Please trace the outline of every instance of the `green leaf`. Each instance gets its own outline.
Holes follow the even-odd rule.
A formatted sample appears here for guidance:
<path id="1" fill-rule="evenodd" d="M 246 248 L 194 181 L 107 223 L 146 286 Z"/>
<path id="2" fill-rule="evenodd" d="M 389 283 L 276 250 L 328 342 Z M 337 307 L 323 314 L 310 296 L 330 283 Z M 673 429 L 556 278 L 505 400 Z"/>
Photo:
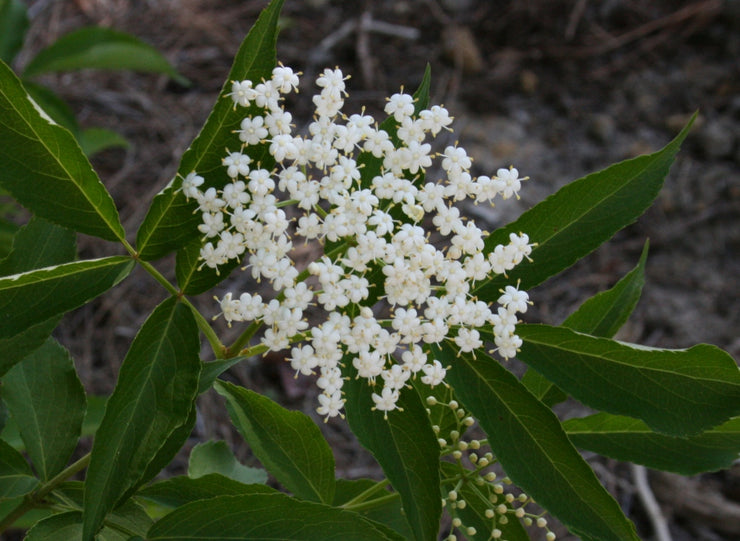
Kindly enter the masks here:
<path id="1" fill-rule="evenodd" d="M 7 257 L 12 247 L 13 239 L 19 228 L 16 224 L 8 220 L 4 214 L 3 204 L 0 204 L 0 259 Z"/>
<path id="2" fill-rule="evenodd" d="M 33 474 L 30 467 L 23 456 L 6 442 L 0 439 L 0 500 L 12 498 L 26 494 L 34 490 L 39 483 L 38 479 Z"/>
<path id="3" fill-rule="evenodd" d="M 369 499 L 363 499 L 357 505 L 367 502 L 367 507 L 362 507 L 362 510 L 353 510 L 351 504 L 349 509 L 368 519 L 385 525 L 397 532 L 406 539 L 413 539 L 413 533 L 406 519 L 399 494 L 390 492 L 384 488 L 379 492 L 377 488 L 378 482 L 370 479 L 359 479 L 355 480 L 337 479 L 337 486 L 333 506 L 338 507 L 343 507 L 349 502 L 357 498 L 362 498 L 362 493 L 372 492 L 375 497 L 384 499 L 384 503 L 376 503 Z"/>
<path id="4" fill-rule="evenodd" d="M 271 539 L 285 541 L 365 541 L 404 540 L 401 536 L 352 512 L 317 503 L 294 499 L 280 493 L 215 497 L 190 503 L 176 509 L 154 524 L 147 534 L 147 541 L 204 540 L 246 540 Z"/>
<path id="5" fill-rule="evenodd" d="M 599 293 L 586 301 L 564 321 L 562 325 L 575 331 L 601 337 L 610 338 L 615 335 L 631 314 L 639 299 L 645 282 L 644 274 L 648 251 L 648 242 L 646 242 L 638 264 L 616 284 L 610 289 Z M 538 372 L 530 369 L 524 375 L 522 382 L 535 396 L 546 404 L 551 406 L 566 399 L 567 395 L 550 382 Z"/>
<path id="6" fill-rule="evenodd" d="M 0 178 L 0 184 L 11 193 L 16 200 L 37 215 L 63 226 L 111 241 L 125 241 L 125 233 L 113 200 L 97 176 L 71 133 L 54 122 L 30 98 L 18 79 L 6 64 L 0 62 L 0 159 L 3 164 L 3 174 Z"/>
<path id="7" fill-rule="evenodd" d="M 25 272 L 45 267 L 62 264 L 73 260 L 76 255 L 76 234 L 71 230 L 57 226 L 40 218 L 32 217 L 28 224 L 20 228 L 15 236 L 10 254 L 0 262 L 0 276 L 6 276 Z"/>
<path id="8" fill-rule="evenodd" d="M 287 410 L 268 398 L 246 389 L 226 382 L 218 381 L 214 386 L 215 390 L 225 398 L 231 420 L 262 464 L 278 481 L 299 498 L 327 503 L 332 501 L 335 487 L 334 460 L 330 447 L 313 421 L 301 412 Z"/>
<path id="9" fill-rule="evenodd" d="M 78 139 L 79 127 L 77 120 L 74 113 L 65 101 L 61 99 L 58 95 L 48 88 L 32 81 L 24 80 L 22 83 L 29 96 L 57 123 L 68 130 Z"/>
<path id="10" fill-rule="evenodd" d="M 22 47 L 25 36 L 29 26 L 29 22 L 25 3 L 20 0 L 0 0 L 0 59 L 6 63 L 10 64 Z"/>
<path id="11" fill-rule="evenodd" d="M 72 231 L 52 224 L 40 218 L 33 217 L 26 225 L 19 229 L 15 236 L 11 250 L 7 257 L 0 262 L 0 277 L 28 271 L 34 269 L 63 263 L 74 259 L 76 254 L 76 234 Z M 57 325 L 61 315 L 27 326 L 29 327 L 12 337 L 0 339 L 0 378 L 10 368 L 43 343 Z"/>
<path id="12" fill-rule="evenodd" d="M 80 132 L 78 138 L 79 143 L 84 153 L 88 156 L 92 156 L 97 153 L 110 148 L 127 148 L 130 146 L 128 141 L 118 133 L 111 130 L 100 128 L 90 128 Z"/>
<path id="13" fill-rule="evenodd" d="M 197 411 L 195 402 L 193 402 L 191 409 L 184 423 L 179 426 L 168 436 L 155 455 L 150 461 L 138 484 L 133 485 L 125 492 L 120 496 L 119 501 L 129 498 L 138 488 L 142 484 L 155 477 L 161 470 L 167 466 L 182 448 L 191 435 L 197 419 Z"/>
<path id="14" fill-rule="evenodd" d="M 129 274 L 135 263 L 131 258 L 124 256 L 113 256 L 105 258 L 68 263 L 0 278 L 0 339 L 14 336 L 39 322 L 64 313 L 82 305 L 114 286 Z"/>
<path id="15" fill-rule="evenodd" d="M 345 373 L 347 380 L 344 385 L 347 400 L 345 408 L 350 427 L 362 445 L 371 452 L 396 491 L 400 494 L 407 519 L 417 541 L 436 539 L 441 513 L 441 499 L 439 495 L 439 445 L 419 396 L 413 389 L 402 389 L 398 405 L 404 411 L 391 411 L 385 420 L 383 413 L 373 410 L 372 389 L 365 380 L 359 379 L 348 369 Z M 351 361 L 345 359 L 345 366 L 351 366 Z"/>
<path id="16" fill-rule="evenodd" d="M 208 441 L 196 445 L 191 451 L 188 468 L 188 475 L 193 478 L 198 478 L 213 473 L 217 473 L 245 484 L 267 483 L 267 474 L 264 470 L 245 466 L 238 461 L 225 441 Z"/>
<path id="17" fill-rule="evenodd" d="M 3 379 L 4 399 L 19 428 L 27 452 L 41 480 L 47 481 L 63 470 L 77 445 L 80 435 L 86 403 L 84 390 L 75 370 L 73 361 L 66 350 L 50 337 L 46 343 L 13 367 Z"/>
<path id="18" fill-rule="evenodd" d="M 26 534 L 25 541 L 71 541 L 79 539 L 82 531 L 82 525 L 81 521 L 82 515 L 80 511 L 71 511 L 63 513 L 55 514 L 36 523 Z"/>
<path id="19" fill-rule="evenodd" d="M 485 483 L 479 487 L 468 478 L 465 478 L 459 488 L 456 488 L 459 499 L 464 500 L 467 505 L 456 510 L 466 528 L 472 526 L 477 530 L 474 536 L 466 535 L 466 539 L 470 541 L 489 541 L 494 527 L 502 532 L 501 538 L 510 541 L 531 541 L 521 522 L 512 515 L 507 516 L 508 522 L 502 524 L 498 513 L 495 518 L 488 518 L 485 513 L 498 505 L 494 503 L 500 497 L 495 492 L 491 483 Z M 441 462 L 441 470 L 448 479 L 459 479 L 459 466 L 446 462 Z"/>
<path id="20" fill-rule="evenodd" d="M 528 392 L 515 376 L 490 357 L 481 352 L 476 353 L 477 361 L 468 354 L 456 352 L 449 344 L 443 343 L 440 348 L 434 348 L 443 364 L 451 366 L 446 378 L 465 407 L 474 414 L 489 437 L 489 444 L 511 480 L 579 536 L 607 541 L 639 541 L 633 525 L 623 514 L 617 503 L 601 485 L 593 472 L 570 442 L 553 412 Z"/>
<path id="21" fill-rule="evenodd" d="M 109 520 L 109 526 L 103 528 L 96 536 L 96 541 L 131 541 L 137 537 L 131 537 L 132 533 L 143 537 L 153 521 L 147 515 L 145 511 L 132 502 L 127 502 L 112 515 Z M 81 511 L 71 511 L 54 515 L 38 522 L 27 533 L 24 541 L 77 541 L 81 538 L 83 527 Z"/>
<path id="22" fill-rule="evenodd" d="M 643 347 L 577 333 L 569 329 L 536 324 L 517 325 L 517 333 L 524 342 L 517 357 L 539 372 L 567 393 L 590 407 L 610 413 L 643 419 L 653 430 L 676 436 L 689 436 L 716 425 L 740 413 L 740 371 L 732 358 L 725 352 L 713 346 L 701 344 L 686 350 L 668 350 Z"/>
<path id="23" fill-rule="evenodd" d="M 43 73 L 93 68 L 104 69 L 131 70 L 166 74 L 183 85 L 188 85 L 189 81 L 179 74 L 163 56 L 154 48 L 133 35 L 103 27 L 85 27 L 62 36 L 51 45 L 37 54 L 28 64 L 23 73 L 24 77 L 33 77 Z"/>
<path id="24" fill-rule="evenodd" d="M 189 419 L 197 389 L 200 365 L 198 330 L 192 312 L 175 298 L 169 298 L 159 305 L 149 317 L 135 338 L 121 367 L 117 385 L 107 404 L 105 415 L 95 437 L 85 485 L 83 541 L 92 540 L 106 516 L 120 501 L 122 495 L 143 483 L 150 463 L 171 435 Z"/>
<path id="25" fill-rule="evenodd" d="M 485 241 L 485 252 L 491 251 L 499 244 L 508 244 L 510 233 L 527 233 L 531 242 L 538 244 L 531 252 L 531 261 L 524 261 L 505 276 L 499 275 L 479 283 L 473 292 L 485 301 L 495 300 L 504 286 L 520 280 L 522 289 L 529 289 L 567 268 L 609 239 L 618 231 L 638 218 L 652 203 L 659 191 L 682 142 L 687 137 L 693 118 L 676 138 L 660 151 L 624 161 L 570 183 L 525 213 L 514 222 L 493 232 Z"/>
<path id="26" fill-rule="evenodd" d="M 182 179 L 194 170 L 205 177 L 207 186 L 223 187 L 229 179 L 221 162 L 225 148 L 233 142 L 232 130 L 236 129 L 244 115 L 243 111 L 235 110 L 232 101 L 225 97 L 230 91 L 232 81 L 248 79 L 254 81 L 269 78 L 276 61 L 276 47 L 277 27 L 283 0 L 272 0 L 262 13 L 240 47 L 224 86 L 204 127 L 183 156 L 178 169 L 178 176 L 161 192 L 155 198 L 137 234 L 137 247 L 143 260 L 156 259 L 184 246 L 191 240 L 199 236 L 197 226 L 200 222 L 200 215 L 192 213 L 196 206 L 193 202 L 187 202 L 185 197 L 179 190 Z M 251 152 L 253 160 L 269 168 L 269 155 L 264 148 L 262 157 Z M 189 271 L 182 274 L 190 275 Z"/>
<path id="27" fill-rule="evenodd" d="M 686 438 L 679 438 L 656 433 L 640 420 L 627 417 L 599 413 L 583 418 L 571 419 L 563 423 L 570 439 L 577 447 L 590 450 L 618 460 L 633 462 L 655 469 L 674 472 L 684 475 L 691 475 L 728 468 L 740 457 L 740 417 L 733 418 L 719 426 L 697 435 Z"/>
<path id="28" fill-rule="evenodd" d="M 140 490 L 137 495 L 138 496 L 168 507 L 179 507 L 190 502 L 222 496 L 250 494 L 260 493 L 265 494 L 276 493 L 275 489 L 262 484 L 245 484 L 216 473 L 211 473 L 195 479 L 184 476 L 179 476 L 155 483 Z"/>
<path id="29" fill-rule="evenodd" d="M 586 301 L 563 322 L 562 326 L 579 332 L 607 338 L 613 337 L 627 320 L 633 311 L 640 297 L 645 281 L 645 268 L 648 252 L 648 242 L 646 242 L 639 261 L 635 268 L 634 268 L 609 290 L 597 294 Z"/>
<path id="30" fill-rule="evenodd" d="M 200 377 L 199 390 L 199 394 L 202 394 L 211 388 L 216 380 L 220 375 L 231 367 L 248 358 L 244 356 L 238 356 L 228 359 L 216 359 L 212 361 L 202 363 L 202 367 Z"/>
<path id="31" fill-rule="evenodd" d="M 153 522 L 141 505 L 133 501 L 129 500 L 120 505 L 106 517 L 106 526 L 98 533 L 98 537 L 115 534 L 122 535 L 118 532 L 124 531 L 144 537 L 151 526 Z M 85 487 L 83 482 L 77 481 L 67 481 L 59 486 L 49 497 L 55 499 L 64 507 L 76 506 L 79 510 L 83 505 Z M 80 527 L 74 541 L 80 540 L 82 531 Z M 130 541 L 128 534 L 123 539 Z M 82 518 L 80 513 L 79 518 Z"/>

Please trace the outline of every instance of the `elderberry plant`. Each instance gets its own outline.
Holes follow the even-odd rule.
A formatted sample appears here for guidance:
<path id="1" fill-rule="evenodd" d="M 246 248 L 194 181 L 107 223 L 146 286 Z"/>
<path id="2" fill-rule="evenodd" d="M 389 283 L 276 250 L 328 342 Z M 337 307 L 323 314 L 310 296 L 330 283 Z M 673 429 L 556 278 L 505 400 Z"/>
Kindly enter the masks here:
<path id="1" fill-rule="evenodd" d="M 429 104 L 429 70 L 413 95 L 402 91 L 388 98 L 382 122 L 361 111 L 345 114 L 346 75 L 337 67 L 317 76 L 314 120 L 303 130 L 286 109 L 284 96 L 298 88 L 299 74 L 275 60 L 276 27 L 283 0 L 272 0 L 244 41 L 208 121 L 183 156 L 175 179 L 154 198 L 133 244 L 128 241 L 114 203 L 70 133 L 50 119 L 5 64 L 0 64 L 0 185 L 34 215 L 15 235 L 12 251 L 0 264 L 0 371 L 4 417 L 0 453 L 0 530 L 27 528 L 27 539 L 218 539 L 487 540 L 525 541 L 531 528 L 553 541 L 546 512 L 584 539 L 637 540 L 637 532 L 577 449 L 683 474 L 718 470 L 736 461 L 740 447 L 740 372 L 730 355 L 708 344 L 681 350 L 652 349 L 612 340 L 635 306 L 643 284 L 647 245 L 636 267 L 611 288 L 587 300 L 559 326 L 521 323 L 530 301 L 526 291 L 575 263 L 640 215 L 653 201 L 690 126 L 661 151 L 623 162 L 569 184 L 510 224 L 487 233 L 464 213 L 463 200 L 484 204 L 517 196 L 524 180 L 513 166 L 473 178 L 470 158 L 461 146 L 435 143 L 454 123 L 445 107 Z M 128 276 L 137 264 L 163 285 L 163 299 L 135 336 L 100 420 L 93 421 L 99 398 L 86 396 L 67 350 L 50 336 L 63 314 L 106 292 Z M 333 453 L 313 419 L 227 380 L 229 367 L 269 351 L 281 352 L 298 377 L 313 377 L 320 390 L 316 411 L 320 419 L 346 423 L 383 470 L 384 480 L 335 478 Z M 265 469 L 241 466 L 224 442 L 204 442 L 190 451 L 188 475 L 155 479 L 183 447 L 196 422 L 197 396 L 212 389 L 223 397 L 232 422 Z M 239 270 L 249 273 L 260 288 L 229 291 L 216 298 L 212 314 L 201 314 L 191 302 Z M 77 231 L 118 244 L 126 255 L 76 261 Z M 559 420 L 550 409 L 571 395 L 598 412 L 587 417 Z M 240 334 L 231 344 L 223 344 L 210 322 L 221 317 Z M 176 251 L 176 284 L 169 281 L 154 264 Z M 295 249 L 311 242 L 322 254 L 303 264 Z M 514 356 L 529 367 L 521 379 L 508 370 Z M 200 359 L 200 336 L 207 338 L 214 358 Z M 76 453 L 79 441 L 93 435 L 92 451 Z"/>

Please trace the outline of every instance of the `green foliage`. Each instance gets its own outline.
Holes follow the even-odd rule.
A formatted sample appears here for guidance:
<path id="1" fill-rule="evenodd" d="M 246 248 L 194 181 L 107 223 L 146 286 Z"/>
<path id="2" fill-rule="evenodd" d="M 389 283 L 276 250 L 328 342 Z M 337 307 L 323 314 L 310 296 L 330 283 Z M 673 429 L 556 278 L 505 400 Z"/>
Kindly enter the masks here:
<path id="1" fill-rule="evenodd" d="M 346 409 L 348 422 L 361 444 L 371 452 L 394 488 L 400 495 L 407 519 L 417 541 L 436 539 L 441 509 L 441 501 L 438 494 L 439 479 L 439 447 L 419 395 L 411 389 L 405 389 L 398 403 L 403 411 L 390 412 L 386 419 L 380 411 L 372 411 L 371 389 L 353 376 L 348 376 Z"/>
<path id="2" fill-rule="evenodd" d="M 63 470 L 76 447 L 81 431 L 86 405 L 84 390 L 75 370 L 73 362 L 67 351 L 50 337 L 46 343 L 15 365 L 4 377 L 4 398 L 10 413 L 16 421 L 27 452 L 42 481 L 47 481 Z M 59 404 L 65 404 L 60 412 Z"/>
<path id="3" fill-rule="evenodd" d="M 209 441 L 196 445 L 191 452 L 188 467 L 188 475 L 193 478 L 199 478 L 212 473 L 218 473 L 226 477 L 245 484 L 256 483 L 266 483 L 267 475 L 265 471 L 257 468 L 250 468 L 239 463 L 225 442 L 221 441 Z"/>
<path id="4" fill-rule="evenodd" d="M 226 382 L 217 382 L 214 387 L 218 393 L 226 398 L 228 411 L 232 421 L 263 465 L 289 490 L 298 498 L 330 504 L 334 495 L 334 459 L 330 448 L 313 421 L 301 412 L 293 412 L 286 410 L 266 397 Z"/>
<path id="5" fill-rule="evenodd" d="M 354 352 L 339 360 L 347 424 L 384 471 L 385 480 L 337 480 L 333 454 L 318 425 L 305 414 L 287 409 L 259 393 L 219 379 L 231 367 L 270 348 L 254 339 L 262 323 L 254 322 L 230 345 L 222 344 L 207 319 L 196 310 L 189 296 L 206 292 L 228 277 L 240 261 L 209 269 L 200 257 L 199 217 L 180 189 L 184 177 L 195 171 L 207 177 L 204 187 L 222 188 L 230 181 L 220 160 L 242 117 L 228 97 L 233 81 L 268 77 L 276 63 L 275 48 L 282 0 L 272 0 L 244 41 L 213 111 L 181 161 L 176 178 L 155 197 L 137 233 L 137 248 L 128 243 L 115 203 L 84 155 L 116 139 L 110 132 L 81 132 L 66 105 L 42 87 L 21 82 L 5 63 L 0 66 L 0 186 L 34 215 L 24 227 L 0 221 L 0 372 L 3 392 L 0 416 L 0 533 L 13 526 L 29 529 L 26 539 L 170 540 L 191 539 L 399 540 L 434 541 L 439 537 L 443 499 L 458 534 L 472 540 L 489 540 L 495 531 L 511 541 L 527 540 L 526 522 L 536 517 L 523 508 L 534 500 L 583 539 L 638 540 L 636 530 L 577 450 L 584 449 L 621 460 L 688 475 L 730 467 L 740 451 L 740 372 L 730 355 L 704 343 L 684 350 L 653 349 L 612 339 L 633 311 L 645 283 L 647 244 L 635 268 L 609 289 L 587 300 L 559 326 L 520 323 L 515 329 L 524 342 L 517 355 L 530 369 L 521 380 L 482 348 L 466 351 L 454 339 L 459 327 L 437 344 L 423 344 L 424 352 L 448 369 L 444 384 L 434 385 L 420 372 L 400 389 L 396 409 L 385 410 L 379 388 L 360 378 Z M 505 284 L 533 287 L 570 266 L 637 218 L 654 200 L 691 123 L 662 150 L 617 164 L 573 182 L 486 238 L 484 255 L 507 243 L 511 233 L 526 233 L 536 245 L 529 260 L 510 271 L 477 281 L 474 293 L 487 303 L 495 302 Z M 69 353 L 50 336 L 63 314 L 87 303 L 127 278 L 137 263 L 167 290 L 132 342 L 111 397 L 86 397 Z M 176 75 L 148 46 L 114 31 L 86 29 L 65 37 L 28 64 L 26 75 L 119 62 L 118 66 Z M 203 442 L 190 449 L 188 474 L 152 482 L 188 442 L 198 415 L 195 399 L 212 388 L 223 397 L 232 422 L 264 469 L 243 466 L 224 441 Z M 17 1 L 0 1 L 0 55 L 9 63 L 23 42 L 25 11 Z M 86 233 L 113 243 L 128 254 L 76 261 L 76 233 Z M 550 407 L 570 396 L 599 411 L 591 416 L 560 421 Z M 383 266 L 373 261 L 365 274 L 371 286 L 365 310 L 385 295 Z M 363 150 L 359 185 L 370 188 L 374 176 L 385 169 L 383 159 Z M 176 251 L 176 286 L 149 262 Z M 358 239 L 342 237 L 323 246 L 331 258 L 348 256 Z M 428 106 L 431 75 L 428 68 L 414 98 L 416 114 Z M 268 169 L 274 163 L 265 142 L 247 146 L 252 159 Z M 396 142 L 405 127 L 390 116 L 380 124 Z M 70 463 L 80 440 L 94 434 L 92 451 Z M 413 214 L 387 203 L 394 220 L 414 226 Z M 214 360 L 201 360 L 200 333 L 207 338 Z M 475 441 L 465 431 L 477 421 L 486 438 Z M 494 330 L 486 324 L 477 328 L 485 342 L 495 342 Z M 317 336 L 313 329 L 289 337 L 292 344 Z M 424 175 L 405 172 L 417 190 L 424 186 Z M 507 477 L 494 483 L 493 463 L 505 469 Z M 359 304 L 348 304 L 345 314 L 365 314 Z M 510 481 L 527 494 L 504 493 Z M 83 481 L 68 481 L 87 468 Z"/>
<path id="6" fill-rule="evenodd" d="M 162 73 L 168 75 L 181 84 L 189 84 L 187 80 L 178 73 L 157 50 L 131 35 L 104 27 L 85 27 L 72 32 L 61 37 L 51 45 L 38 53 L 26 66 L 23 73 L 23 77 L 34 77 L 43 73 L 84 69 L 116 69 Z"/>
<path id="7" fill-rule="evenodd" d="M 524 388 L 514 375 L 493 359 L 479 352 L 475 360 L 468 354 L 457 354 L 451 346 L 444 345 L 437 355 L 454 363 L 454 369 L 449 372 L 448 378 L 461 402 L 478 417 L 482 428 L 491 436 L 489 444 L 510 478 L 541 505 L 557 517 L 576 534 L 589 536 L 604 540 L 638 540 L 633 526 L 624 516 L 617 503 L 602 486 L 591 469 L 570 442 L 556 416 Z"/>
<path id="8" fill-rule="evenodd" d="M 317 503 L 295 499 L 279 493 L 266 494 L 252 494 L 236 496 L 220 496 L 183 505 L 159 521 L 149 530 L 147 538 L 152 541 L 180 540 L 184 538 L 195 540 L 261 539 L 279 539 L 289 541 L 344 541 L 348 539 L 360 541 L 394 541 L 404 539 L 392 530 L 352 512 Z M 212 517 L 220 517 L 217 522 Z"/>
<path id="9" fill-rule="evenodd" d="M 96 435 L 85 484 L 84 523 L 83 539 L 92 539 L 109 511 L 115 507 L 126 493 L 134 490 L 157 473 L 148 471 L 149 464 L 170 435 L 189 418 L 196 392 L 200 368 L 198 335 L 196 324 L 189 309 L 174 298 L 169 298 L 157 307 L 147 320 L 137 335 L 123 363 L 116 388 L 108 401 L 105 414 Z"/>

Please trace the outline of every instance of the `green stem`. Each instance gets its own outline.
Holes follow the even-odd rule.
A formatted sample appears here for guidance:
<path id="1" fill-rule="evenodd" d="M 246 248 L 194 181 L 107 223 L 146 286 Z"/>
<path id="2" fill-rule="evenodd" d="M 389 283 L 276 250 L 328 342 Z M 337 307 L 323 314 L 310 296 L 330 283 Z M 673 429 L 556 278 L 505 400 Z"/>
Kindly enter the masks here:
<path id="1" fill-rule="evenodd" d="M 361 504 L 371 497 L 380 492 L 385 490 L 389 483 L 387 479 L 383 479 L 340 506 L 340 507 L 345 508 L 357 509 L 357 505 Z"/>
<path id="2" fill-rule="evenodd" d="M 134 248 L 124 241 L 124 247 L 141 266 L 159 283 L 173 296 L 180 298 L 181 301 L 190 308 L 195 318 L 199 329 L 206 337 L 216 357 L 219 358 L 223 356 L 224 346 L 218 338 L 215 332 L 209 323 L 184 295 L 184 294 L 168 281 L 153 265 L 146 261 L 140 259 Z"/>
<path id="3" fill-rule="evenodd" d="M 253 321 L 239 336 L 226 350 L 226 357 L 237 355 L 244 355 L 247 353 L 242 353 L 241 351 L 258 330 L 262 327 L 262 321 Z"/>
<path id="4" fill-rule="evenodd" d="M 47 495 L 72 476 L 85 468 L 89 464 L 90 458 L 90 452 L 72 464 L 36 490 L 24 496 L 23 501 L 0 521 L 0 534 L 8 528 L 19 518 L 29 511 L 39 506 Z"/>
<path id="5" fill-rule="evenodd" d="M 374 509 L 401 497 L 398 493 L 388 493 L 386 495 L 370 500 L 351 505 L 345 504 L 339 507 L 357 512 Z"/>
<path id="6" fill-rule="evenodd" d="M 137 262 L 158 282 L 173 296 L 180 296 L 181 294 L 179 290 L 174 286 L 152 265 L 148 262 L 137 258 Z"/>
<path id="7" fill-rule="evenodd" d="M 183 296 L 181 300 L 184 304 L 190 308 L 199 329 L 206 337 L 216 358 L 223 358 L 226 351 L 225 347 L 220 340 L 212 327 L 202 314 L 196 309 L 188 299 Z"/>

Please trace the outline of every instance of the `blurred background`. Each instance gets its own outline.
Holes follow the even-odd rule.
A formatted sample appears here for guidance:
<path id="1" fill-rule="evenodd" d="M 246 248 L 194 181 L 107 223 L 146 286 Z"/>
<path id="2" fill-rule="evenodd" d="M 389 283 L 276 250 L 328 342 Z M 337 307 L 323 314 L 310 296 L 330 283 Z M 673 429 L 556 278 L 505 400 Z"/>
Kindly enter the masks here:
<path id="1" fill-rule="evenodd" d="M 645 215 L 571 270 L 530 292 L 535 304 L 526 319 L 557 324 L 591 294 L 609 287 L 636 264 L 646 238 L 651 239 L 644 296 L 619 338 L 656 347 L 682 348 L 701 342 L 716 344 L 740 359 L 740 4 L 735 0 L 652 1 L 622 0 L 379 0 L 375 1 L 287 0 L 283 10 L 277 58 L 303 74 L 301 93 L 290 101 L 298 130 L 310 121 L 313 77 L 327 67 L 339 66 L 350 76 L 345 113 L 359 112 L 362 106 L 379 119 L 386 98 L 401 87 L 414 91 L 428 62 L 432 70 L 432 103 L 443 103 L 455 117 L 450 143 L 457 140 L 474 158 L 474 174 L 494 174 L 497 168 L 513 165 L 528 179 L 517 201 L 499 202 L 495 208 L 468 206 L 466 211 L 491 228 L 504 224 L 564 184 L 614 162 L 659 149 L 672 139 L 697 109 L 700 114 L 654 206 Z M 104 150 L 92 162 L 116 201 L 131 240 L 153 197 L 175 174 L 180 157 L 207 117 L 242 40 L 267 1 L 257 0 L 27 0 L 31 23 L 16 69 L 61 36 L 82 26 L 99 25 L 129 32 L 157 48 L 193 84 L 184 87 L 163 75 L 93 70 L 42 76 L 42 80 L 71 105 L 81 125 L 114 129 L 130 142 L 129 148 Z M 67 316 L 57 336 L 73 353 L 88 393 L 111 393 L 119 366 L 137 329 L 165 292 L 142 271 L 136 276 L 91 304 Z M 687 479 L 665 474 L 650 473 L 652 488 L 669 522 L 674 541 L 740 539 L 740 466 L 733 470 Z M 270 357 L 236 366 L 228 377 L 315 417 L 315 390 L 308 379 L 296 379 L 282 358 Z M 629 469 L 616 462 L 590 457 L 598 475 L 649 540 L 654 532 L 639 501 Z M 371 457 L 358 447 L 343 421 L 319 424 L 336 450 L 338 475 L 354 478 L 378 476 Z M 201 398 L 199 422 L 192 443 L 211 438 L 227 439 L 246 463 L 250 455 L 231 428 L 219 398 L 208 393 Z M 109 256 L 111 248 L 92 238 L 80 238 L 81 257 Z M 206 315 L 219 312 L 209 294 L 198 300 Z M 168 473 L 181 473 L 188 459 L 186 450 Z M 579 406 L 571 403 L 559 413 L 572 414 Z M 243 285 L 231 283 L 221 289 L 237 289 Z"/>

